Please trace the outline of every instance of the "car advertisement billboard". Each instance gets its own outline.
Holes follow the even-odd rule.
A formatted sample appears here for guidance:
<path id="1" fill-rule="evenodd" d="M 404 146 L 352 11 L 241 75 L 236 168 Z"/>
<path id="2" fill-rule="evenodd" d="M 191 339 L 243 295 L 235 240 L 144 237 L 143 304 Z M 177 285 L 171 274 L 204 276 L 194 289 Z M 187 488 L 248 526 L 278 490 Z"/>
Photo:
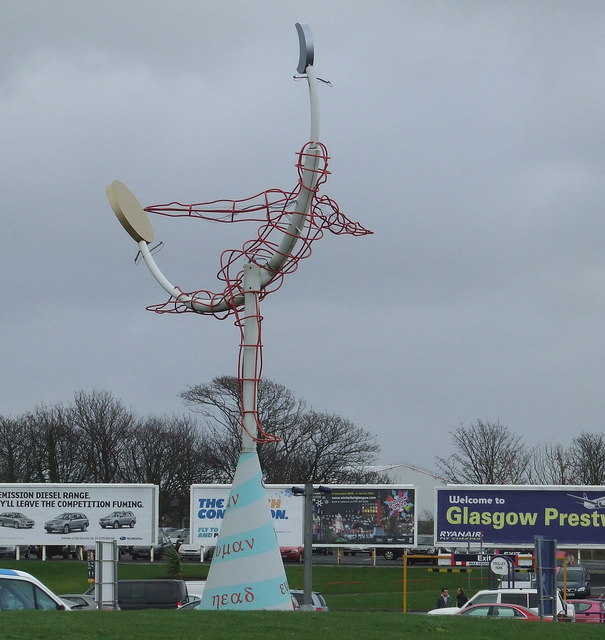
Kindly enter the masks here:
<path id="1" fill-rule="evenodd" d="M 313 499 L 313 546 L 335 547 L 355 545 L 378 546 L 414 546 L 416 526 L 415 489 L 409 485 L 326 485 L 330 492 L 315 491 Z M 192 485 L 190 509 L 191 543 L 210 547 L 218 535 L 226 507 L 230 485 Z M 304 497 L 292 494 L 292 485 L 266 485 L 267 498 L 280 546 L 299 546 L 303 544 L 303 521 Z"/>
<path id="2" fill-rule="evenodd" d="M 116 540 L 120 546 L 149 545 L 156 543 L 158 523 L 158 487 L 153 485 L 109 484 L 0 484 L 0 543 L 10 545 L 94 545 L 96 540 L 109 541 Z"/>
<path id="3" fill-rule="evenodd" d="M 450 544 L 460 542 L 499 546 L 533 546 L 535 536 L 556 539 L 559 546 L 598 547 L 605 545 L 605 487 L 593 486 L 545 486 L 452 485 L 436 489 L 435 530 L 435 543 Z"/>

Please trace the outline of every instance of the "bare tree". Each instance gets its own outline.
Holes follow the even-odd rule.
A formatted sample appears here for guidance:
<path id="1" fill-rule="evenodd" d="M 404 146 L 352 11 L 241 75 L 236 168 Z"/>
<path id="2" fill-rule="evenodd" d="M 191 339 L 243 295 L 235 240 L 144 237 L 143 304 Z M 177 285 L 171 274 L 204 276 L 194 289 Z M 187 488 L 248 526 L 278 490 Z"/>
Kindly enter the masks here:
<path id="1" fill-rule="evenodd" d="M 131 442 L 127 452 L 123 474 L 126 481 L 136 483 L 148 483 L 158 485 L 160 490 L 160 511 L 163 521 L 178 523 L 188 513 L 190 485 L 206 481 L 202 450 L 202 440 L 197 424 L 189 417 L 178 417 L 166 418 L 150 417 L 143 421 L 139 421 L 131 431 Z"/>
<path id="2" fill-rule="evenodd" d="M 0 416 L 0 482 L 32 482 L 30 461 L 31 447 L 26 432 L 24 418 L 15 419 Z"/>
<path id="3" fill-rule="evenodd" d="M 559 444 L 546 443 L 542 445 L 534 448 L 533 454 L 528 472 L 530 484 L 559 485 L 565 485 L 574 483 L 574 473 L 572 467 L 572 462 L 570 451 Z"/>
<path id="4" fill-rule="evenodd" d="M 108 391 L 94 391 L 87 394 L 80 390 L 74 397 L 74 404 L 70 412 L 70 419 L 80 435 L 80 443 L 81 459 L 87 471 L 87 481 L 100 483 L 119 482 L 123 479 L 124 460 L 130 441 L 130 432 L 135 422 L 135 415 L 123 405 L 122 401 L 114 398 Z"/>
<path id="5" fill-rule="evenodd" d="M 367 476 L 369 467 L 374 460 L 379 447 L 370 433 L 338 415 L 321 412 L 310 411 L 302 415 L 290 433 L 283 434 L 285 444 L 279 443 L 273 448 L 264 448 L 263 453 L 264 469 L 268 482 L 279 483 L 294 481 L 301 482 L 354 483 Z M 291 446 L 294 439 L 296 446 Z"/>
<path id="6" fill-rule="evenodd" d="M 268 483 L 311 482 L 353 482 L 371 475 L 368 470 L 379 450 L 373 435 L 347 420 L 335 415 L 307 410 L 303 401 L 298 399 L 285 386 L 264 379 L 259 386 L 258 412 L 264 429 L 280 437 L 281 442 L 259 446 L 259 456 L 265 479 Z M 233 376 L 215 377 L 211 383 L 190 387 L 180 395 L 190 407 L 204 417 L 204 462 L 213 470 L 215 482 L 231 482 L 236 467 L 240 442 L 240 398 L 238 381 Z"/>
<path id="7" fill-rule="evenodd" d="M 593 434 L 582 432 L 580 435 L 573 439 L 570 448 L 570 464 L 575 484 L 597 485 L 601 485 L 605 483 L 605 435 L 601 433 L 597 434 Z"/>
<path id="8" fill-rule="evenodd" d="M 24 416 L 24 426 L 30 446 L 31 481 L 38 482 L 80 482 L 86 479 L 86 471 L 79 456 L 79 440 L 77 431 L 73 426 L 70 420 L 70 410 L 59 404 L 51 407 L 40 405 Z"/>
<path id="9" fill-rule="evenodd" d="M 461 424 L 451 433 L 455 453 L 445 459 L 436 457 L 436 464 L 447 480 L 454 483 L 489 484 L 516 484 L 526 482 L 528 466 L 533 453 L 525 447 L 520 436 L 514 435 L 509 428 L 498 423 L 485 422 L 479 419 L 467 427 Z"/>

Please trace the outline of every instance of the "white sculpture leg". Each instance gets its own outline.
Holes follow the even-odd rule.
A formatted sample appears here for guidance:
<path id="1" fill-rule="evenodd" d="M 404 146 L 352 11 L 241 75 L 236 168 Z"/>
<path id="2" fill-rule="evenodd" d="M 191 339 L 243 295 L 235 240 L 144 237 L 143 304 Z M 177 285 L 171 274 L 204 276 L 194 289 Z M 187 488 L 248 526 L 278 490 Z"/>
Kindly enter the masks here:
<path id="1" fill-rule="evenodd" d="M 246 265 L 244 272 L 244 288 L 245 302 L 242 399 L 243 421 L 246 427 L 242 434 L 242 447 L 226 510 L 199 609 L 208 610 L 293 610 L 292 602 L 262 478 L 262 473 L 255 442 L 246 431 L 256 435 L 257 427 L 254 411 L 256 407 L 257 375 L 256 360 L 259 356 L 259 334 L 258 295 L 260 291 L 260 274 L 257 265 Z"/>

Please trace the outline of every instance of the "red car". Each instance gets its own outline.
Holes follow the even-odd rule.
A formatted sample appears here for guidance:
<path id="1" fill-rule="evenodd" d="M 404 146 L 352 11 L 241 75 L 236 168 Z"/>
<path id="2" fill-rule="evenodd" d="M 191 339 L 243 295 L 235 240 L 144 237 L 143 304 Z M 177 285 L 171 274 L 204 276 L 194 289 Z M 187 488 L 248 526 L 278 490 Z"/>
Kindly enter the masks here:
<path id="1" fill-rule="evenodd" d="M 281 556 L 283 561 L 290 561 L 302 563 L 304 559 L 304 546 L 280 546 L 280 550 Z"/>
<path id="2" fill-rule="evenodd" d="M 605 623 L 605 602 L 600 600 L 577 599 L 575 600 L 570 600 L 574 607 L 576 612 L 576 622 L 587 623 Z"/>
<path id="3" fill-rule="evenodd" d="M 537 621 L 541 620 L 540 616 L 534 611 L 520 605 L 501 603 L 486 603 L 468 606 L 461 610 L 457 615 L 469 618 L 473 617 L 524 620 Z"/>

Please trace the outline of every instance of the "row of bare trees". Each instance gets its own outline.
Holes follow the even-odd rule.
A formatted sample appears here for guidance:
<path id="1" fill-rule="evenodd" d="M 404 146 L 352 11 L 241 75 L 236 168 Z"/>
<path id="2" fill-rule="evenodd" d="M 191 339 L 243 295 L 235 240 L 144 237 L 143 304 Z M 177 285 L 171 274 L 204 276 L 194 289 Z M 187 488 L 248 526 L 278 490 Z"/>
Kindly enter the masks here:
<path id="1" fill-rule="evenodd" d="M 528 448 L 522 437 L 513 433 L 509 427 L 487 421 L 477 420 L 468 426 L 460 425 L 450 433 L 454 451 L 448 458 L 436 457 L 436 464 L 445 480 L 452 483 L 475 484 L 589 485 L 605 485 L 605 435 L 601 433 L 593 434 L 584 432 L 573 438 L 568 446 L 550 443 Z"/>
<path id="2" fill-rule="evenodd" d="M 226 376 L 214 379 L 210 384 L 192 386 L 180 395 L 193 412 L 183 416 L 149 416 L 142 419 L 107 391 L 77 392 L 70 403 L 36 407 L 30 412 L 16 418 L 0 416 L 0 483 L 50 482 L 55 483 L 151 483 L 160 487 L 160 515 L 163 523 L 178 524 L 189 514 L 189 485 L 199 483 L 231 483 L 239 451 L 239 400 L 237 379 Z M 366 470 L 374 461 L 379 448 L 372 435 L 339 416 L 310 410 L 286 388 L 270 381 L 262 381 L 259 390 L 259 410 L 265 429 L 282 437 L 281 443 L 260 446 L 259 453 L 266 483 L 338 483 L 380 481 L 380 477 Z"/>
<path id="3" fill-rule="evenodd" d="M 160 486 L 160 512 L 169 517 L 188 513 L 189 484 L 203 481 L 202 450 L 199 428 L 191 417 L 155 417 L 139 418 L 120 401 L 107 392 L 85 393 L 81 391 L 76 393 L 72 403 L 38 407 L 15 419 L 0 416 L 0 481 L 7 483 L 152 483 Z"/>

